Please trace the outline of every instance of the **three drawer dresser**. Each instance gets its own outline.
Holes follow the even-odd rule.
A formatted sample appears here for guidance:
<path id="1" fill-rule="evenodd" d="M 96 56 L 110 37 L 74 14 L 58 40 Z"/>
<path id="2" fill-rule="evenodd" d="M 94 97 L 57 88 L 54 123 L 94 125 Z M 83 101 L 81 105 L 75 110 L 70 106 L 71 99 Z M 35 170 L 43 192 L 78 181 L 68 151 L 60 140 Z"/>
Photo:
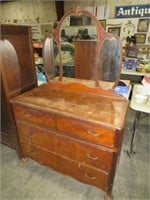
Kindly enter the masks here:
<path id="1" fill-rule="evenodd" d="M 106 192 L 106 199 L 111 196 L 112 187 L 116 169 L 117 161 L 119 157 L 123 136 L 123 132 L 128 104 L 128 101 L 112 92 L 101 91 L 100 89 L 89 87 L 79 83 L 72 83 L 50 82 L 37 88 L 31 90 L 11 100 L 13 107 L 21 148 L 21 156 L 24 158 L 28 157 L 38 162 L 64 174 L 69 175 L 80 181 L 100 188 Z"/>

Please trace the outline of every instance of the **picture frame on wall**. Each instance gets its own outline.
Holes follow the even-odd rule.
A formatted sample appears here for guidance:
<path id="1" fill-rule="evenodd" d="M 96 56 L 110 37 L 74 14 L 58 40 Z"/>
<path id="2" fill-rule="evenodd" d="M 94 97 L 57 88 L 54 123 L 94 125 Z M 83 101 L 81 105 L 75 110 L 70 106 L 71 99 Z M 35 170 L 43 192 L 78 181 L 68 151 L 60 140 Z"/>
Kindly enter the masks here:
<path id="1" fill-rule="evenodd" d="M 82 26 L 91 25 L 92 24 L 92 20 L 90 16 L 83 15 L 77 16 L 71 15 L 70 18 L 70 26 Z"/>
<path id="2" fill-rule="evenodd" d="M 144 44 L 146 40 L 146 33 L 136 33 L 135 35 L 136 39 L 136 43 L 139 44 Z"/>
<path id="3" fill-rule="evenodd" d="M 106 20 L 105 19 L 103 20 L 98 20 L 101 25 L 105 31 L 106 29 Z"/>
<path id="4" fill-rule="evenodd" d="M 149 23 L 150 19 L 139 19 L 138 23 L 137 32 L 148 32 L 149 25 L 150 21 Z"/>
<path id="5" fill-rule="evenodd" d="M 109 33 L 115 34 L 119 36 L 120 36 L 120 33 L 121 27 L 109 27 L 108 30 Z"/>
<path id="6" fill-rule="evenodd" d="M 41 31 L 41 35 L 43 39 L 44 38 L 48 35 L 47 34 L 52 32 L 52 24 L 41 24 L 40 27 Z"/>

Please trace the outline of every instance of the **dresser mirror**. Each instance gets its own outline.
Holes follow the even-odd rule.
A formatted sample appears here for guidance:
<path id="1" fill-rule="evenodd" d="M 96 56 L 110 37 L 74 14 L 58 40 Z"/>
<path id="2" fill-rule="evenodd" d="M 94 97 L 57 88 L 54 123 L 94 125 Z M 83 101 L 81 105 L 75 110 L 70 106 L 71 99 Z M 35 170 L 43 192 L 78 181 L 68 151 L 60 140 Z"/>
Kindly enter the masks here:
<path id="1" fill-rule="evenodd" d="M 113 87 L 117 85 L 118 82 L 120 77 L 121 63 L 121 57 L 120 44 L 117 38 L 113 37 L 109 37 L 111 38 L 105 39 L 102 45 L 102 48 L 99 48 L 97 56 L 97 76 L 98 80 L 104 81 L 106 82 L 110 82 L 114 83 Z"/>
<path id="2" fill-rule="evenodd" d="M 59 76 L 59 81 L 63 81 L 63 68 L 66 66 L 73 66 L 76 73 L 71 77 L 92 80 L 93 80 L 93 86 L 99 87 L 103 89 L 113 89 L 118 83 L 120 75 L 121 67 L 121 45 L 118 36 L 105 32 L 97 19 L 93 14 L 86 10 L 81 9 L 78 7 L 67 12 L 66 12 L 59 22 L 54 32 L 48 36 L 45 40 L 43 50 L 44 64 L 46 75 L 48 81 L 56 75 L 56 69 Z M 81 42 L 81 55 L 78 49 L 76 51 L 75 45 Z M 86 47 L 89 50 L 85 51 L 82 48 L 85 43 L 88 43 Z M 90 52 L 91 44 L 93 46 L 90 54 L 87 52 Z M 84 60 L 81 65 L 80 60 Z M 88 61 L 88 65 L 83 62 Z M 87 70 L 89 74 L 87 76 Z M 85 70 L 82 72 L 83 68 Z M 55 67 L 58 66 L 58 68 Z"/>

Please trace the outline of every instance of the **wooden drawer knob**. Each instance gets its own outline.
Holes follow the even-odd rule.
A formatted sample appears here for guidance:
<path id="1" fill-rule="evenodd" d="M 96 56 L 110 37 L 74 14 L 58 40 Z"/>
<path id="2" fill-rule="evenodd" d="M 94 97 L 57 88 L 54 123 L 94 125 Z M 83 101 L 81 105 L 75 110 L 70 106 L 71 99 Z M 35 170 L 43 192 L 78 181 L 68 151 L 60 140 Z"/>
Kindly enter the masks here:
<path id="1" fill-rule="evenodd" d="M 96 178 L 95 176 L 92 176 L 86 173 L 85 174 L 85 175 L 88 179 L 93 180 L 97 179 Z"/>
<path id="2" fill-rule="evenodd" d="M 92 136 L 96 137 L 101 135 L 101 133 L 95 133 L 89 130 L 87 130 L 87 133 Z"/>
<path id="3" fill-rule="evenodd" d="M 91 154 L 86 154 L 87 157 L 92 160 L 98 160 L 98 157 L 97 156 L 89 155 Z"/>
<path id="4" fill-rule="evenodd" d="M 24 113 L 24 116 L 29 117 L 32 115 L 28 113 Z"/>

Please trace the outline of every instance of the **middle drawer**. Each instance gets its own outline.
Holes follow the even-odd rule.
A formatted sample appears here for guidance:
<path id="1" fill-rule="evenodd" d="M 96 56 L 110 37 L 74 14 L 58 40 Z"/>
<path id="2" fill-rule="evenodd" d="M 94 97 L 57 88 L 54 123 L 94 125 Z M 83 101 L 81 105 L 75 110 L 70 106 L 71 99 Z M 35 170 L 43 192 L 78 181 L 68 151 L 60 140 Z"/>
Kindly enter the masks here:
<path id="1" fill-rule="evenodd" d="M 111 170 L 113 164 L 113 160 L 116 155 L 117 157 L 117 153 L 112 151 L 113 150 L 97 145 L 90 144 L 89 142 L 82 141 L 63 134 L 38 127 L 34 127 L 25 123 L 18 122 L 17 125 L 20 141 L 22 141 L 39 147 L 58 154 L 63 157 L 69 158 L 76 161 L 104 170 L 108 172 Z"/>

